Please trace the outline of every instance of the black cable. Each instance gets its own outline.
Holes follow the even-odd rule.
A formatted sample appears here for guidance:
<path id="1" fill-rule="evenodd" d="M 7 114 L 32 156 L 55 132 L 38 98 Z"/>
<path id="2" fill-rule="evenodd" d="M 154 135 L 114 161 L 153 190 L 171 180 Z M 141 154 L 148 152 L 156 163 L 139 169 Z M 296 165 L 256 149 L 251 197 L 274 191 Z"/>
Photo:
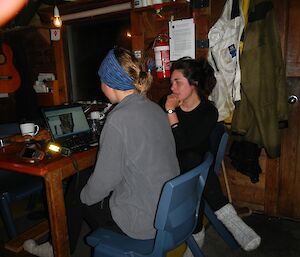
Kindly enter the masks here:
<path id="1" fill-rule="evenodd" d="M 79 178 L 80 180 L 79 173 L 80 171 L 78 167 L 78 163 L 76 159 L 74 159 L 72 155 L 68 155 L 70 156 L 66 156 L 72 161 L 73 168 L 75 169 L 76 173 L 75 189 L 78 189 L 79 187 Z"/>

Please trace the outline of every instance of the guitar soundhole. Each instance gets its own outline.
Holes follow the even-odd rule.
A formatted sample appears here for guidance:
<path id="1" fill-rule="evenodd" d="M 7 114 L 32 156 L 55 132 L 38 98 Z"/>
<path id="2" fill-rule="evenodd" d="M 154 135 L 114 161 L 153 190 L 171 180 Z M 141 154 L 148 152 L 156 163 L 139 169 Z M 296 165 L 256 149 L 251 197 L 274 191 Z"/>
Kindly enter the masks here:
<path id="1" fill-rule="evenodd" d="M 4 64 L 6 62 L 6 58 L 5 58 L 4 54 L 0 54 L 0 65 Z"/>

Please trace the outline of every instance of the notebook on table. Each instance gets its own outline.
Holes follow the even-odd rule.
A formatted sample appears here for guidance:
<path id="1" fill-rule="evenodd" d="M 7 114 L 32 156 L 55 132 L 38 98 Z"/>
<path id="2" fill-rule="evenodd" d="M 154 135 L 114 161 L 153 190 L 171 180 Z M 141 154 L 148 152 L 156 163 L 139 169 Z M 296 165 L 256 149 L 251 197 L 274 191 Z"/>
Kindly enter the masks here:
<path id="1" fill-rule="evenodd" d="M 71 150 L 71 152 L 76 152 L 84 150 L 88 148 L 92 145 L 96 145 L 98 142 L 97 138 L 93 137 L 88 122 L 81 105 L 77 104 L 73 104 L 69 105 L 66 105 L 43 108 L 42 111 L 44 117 L 49 131 L 54 142 L 63 147 L 67 148 Z"/>

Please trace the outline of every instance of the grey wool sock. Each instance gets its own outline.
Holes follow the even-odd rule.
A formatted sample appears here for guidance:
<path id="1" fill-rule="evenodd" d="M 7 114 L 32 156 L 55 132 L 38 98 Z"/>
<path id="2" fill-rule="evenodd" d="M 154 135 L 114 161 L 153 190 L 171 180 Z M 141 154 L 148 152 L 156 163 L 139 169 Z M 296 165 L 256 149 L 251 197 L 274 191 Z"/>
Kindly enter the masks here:
<path id="1" fill-rule="evenodd" d="M 245 251 L 250 251 L 255 249 L 260 245 L 261 239 L 259 235 L 257 235 L 255 231 L 251 228 L 238 216 L 236 211 L 233 206 L 229 203 L 227 204 L 217 211 L 215 213 L 217 217 L 226 227 L 232 234 L 233 236 Z"/>
<path id="2" fill-rule="evenodd" d="M 34 255 L 41 257 L 53 257 L 53 250 L 52 245 L 48 242 L 38 245 L 37 244 L 35 241 L 30 239 L 31 240 L 26 240 L 23 245 L 24 250 Z"/>

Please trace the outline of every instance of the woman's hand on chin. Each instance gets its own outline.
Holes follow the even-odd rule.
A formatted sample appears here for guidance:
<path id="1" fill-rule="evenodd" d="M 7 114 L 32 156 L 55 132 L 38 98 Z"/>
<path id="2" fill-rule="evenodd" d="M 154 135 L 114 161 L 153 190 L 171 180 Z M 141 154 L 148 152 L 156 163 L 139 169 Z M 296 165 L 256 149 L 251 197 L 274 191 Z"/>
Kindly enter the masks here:
<path id="1" fill-rule="evenodd" d="M 180 106 L 181 102 L 175 94 L 171 94 L 167 96 L 167 99 L 165 105 L 166 110 L 172 109 L 173 110 L 179 106 Z"/>

